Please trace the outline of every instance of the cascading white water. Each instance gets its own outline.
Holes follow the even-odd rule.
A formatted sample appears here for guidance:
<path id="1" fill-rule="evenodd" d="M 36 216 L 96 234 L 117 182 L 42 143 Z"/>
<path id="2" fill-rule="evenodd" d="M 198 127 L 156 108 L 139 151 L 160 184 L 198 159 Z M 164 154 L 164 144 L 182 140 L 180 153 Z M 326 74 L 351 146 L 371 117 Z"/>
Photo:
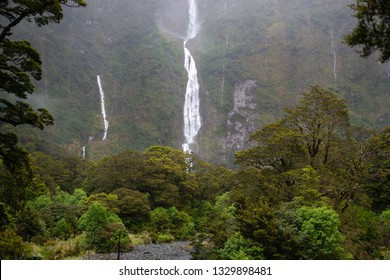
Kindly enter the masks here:
<path id="1" fill-rule="evenodd" d="M 334 40 L 333 29 L 331 29 L 331 39 L 332 45 L 333 59 L 334 57 L 333 62 L 334 62 L 333 65 L 333 70 L 335 85 L 335 86 L 336 91 L 338 86 L 337 83 L 337 71 L 336 73 L 337 58 L 336 53 Z"/>
<path id="2" fill-rule="evenodd" d="M 104 92 L 102 88 L 100 77 L 101 76 L 97 75 L 97 81 L 99 88 L 100 97 L 101 101 L 101 107 L 103 119 L 104 128 L 104 132 L 102 140 L 106 140 L 108 131 L 109 123 L 106 117 L 105 106 L 105 99 Z"/>
<path id="3" fill-rule="evenodd" d="M 83 146 L 82 149 L 82 158 L 85 159 L 86 155 L 86 146 Z"/>
<path id="4" fill-rule="evenodd" d="M 199 92 L 199 86 L 195 61 L 190 52 L 186 46 L 187 42 L 192 39 L 195 38 L 199 30 L 199 25 L 197 17 L 197 9 L 196 0 L 188 0 L 189 8 L 188 12 L 189 20 L 186 37 L 183 44 L 184 50 L 184 66 L 188 74 L 188 80 L 186 90 L 184 109 L 184 134 L 186 142 L 182 146 L 184 152 L 190 152 L 191 150 L 190 146 L 195 144 L 195 138 L 198 133 L 201 126 L 201 120 L 199 108 L 200 107 Z"/>

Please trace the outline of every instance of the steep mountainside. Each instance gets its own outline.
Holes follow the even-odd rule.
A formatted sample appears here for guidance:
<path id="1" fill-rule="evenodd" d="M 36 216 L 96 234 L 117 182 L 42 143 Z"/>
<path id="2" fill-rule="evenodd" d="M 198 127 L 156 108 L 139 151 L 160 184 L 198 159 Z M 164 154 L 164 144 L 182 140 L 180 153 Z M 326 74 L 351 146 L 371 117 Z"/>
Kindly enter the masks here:
<path id="1" fill-rule="evenodd" d="M 21 139 L 30 150 L 39 150 L 56 155 L 66 153 L 82 156 L 82 147 L 86 146 L 86 157 L 96 158 L 128 149 L 142 150 L 151 145 L 157 144 L 180 148 L 183 141 L 183 106 L 187 78 L 183 63 L 183 43 L 188 17 L 186 0 L 154 1 L 90 0 L 86 9 L 67 9 L 62 24 L 38 28 L 29 23 L 22 26 L 16 36 L 29 39 L 42 56 L 44 77 L 37 85 L 37 95 L 31 101 L 49 109 L 55 117 L 56 125 L 41 132 L 23 127 Z M 201 24 L 198 36 L 188 44 L 197 63 L 200 86 L 202 125 L 197 141 L 200 156 L 214 162 L 231 162 L 235 150 L 243 148 L 251 132 L 280 117 L 285 107 L 293 105 L 298 98 L 314 84 L 334 89 L 347 100 L 354 123 L 379 128 L 389 125 L 390 65 L 377 64 L 375 57 L 365 60 L 343 43 L 342 38 L 356 24 L 345 1 L 335 0 L 212 0 L 197 0 Z M 97 76 L 100 76 L 105 95 L 107 119 L 109 123 L 107 140 L 103 141 L 103 122 Z"/>

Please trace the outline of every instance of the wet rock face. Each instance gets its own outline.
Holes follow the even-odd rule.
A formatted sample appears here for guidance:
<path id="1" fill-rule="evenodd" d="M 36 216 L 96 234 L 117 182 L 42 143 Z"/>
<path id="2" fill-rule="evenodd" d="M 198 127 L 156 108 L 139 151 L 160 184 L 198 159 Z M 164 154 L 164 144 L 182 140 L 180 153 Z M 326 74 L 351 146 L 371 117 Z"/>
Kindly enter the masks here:
<path id="1" fill-rule="evenodd" d="M 236 85 L 234 93 L 234 105 L 233 110 L 229 112 L 228 116 L 227 125 L 228 129 L 226 141 L 226 149 L 230 151 L 235 151 L 240 150 L 245 148 L 248 140 L 249 135 L 255 130 L 255 117 L 256 105 L 255 100 L 253 95 L 253 91 L 256 87 L 256 81 L 252 80 L 248 80 Z"/>

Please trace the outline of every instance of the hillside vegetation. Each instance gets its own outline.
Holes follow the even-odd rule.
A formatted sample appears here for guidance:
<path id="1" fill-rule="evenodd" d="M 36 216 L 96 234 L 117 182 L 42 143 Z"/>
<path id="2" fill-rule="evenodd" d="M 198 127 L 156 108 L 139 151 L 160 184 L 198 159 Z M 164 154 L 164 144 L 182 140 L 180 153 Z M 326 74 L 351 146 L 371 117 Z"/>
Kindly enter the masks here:
<path id="1" fill-rule="evenodd" d="M 196 259 L 389 259 L 390 243 L 389 127 L 378 133 L 351 126 L 347 106 L 335 93 L 313 86 L 295 107 L 289 108 L 283 118 L 255 132 L 250 138 L 257 144 L 236 154 L 236 160 L 240 167 L 236 170 L 210 164 L 190 154 L 164 146 L 151 146 L 143 152 L 127 151 L 95 161 L 77 158 L 55 159 L 38 151 L 31 155 L 31 176 L 20 167 L 17 180 L 13 180 L 7 166 L 1 162 L 0 172 L 3 187 L 0 193 L 2 212 L 1 220 L 0 249 L 2 259 L 25 259 L 34 258 L 53 259 L 76 258 L 89 252 L 106 253 L 127 251 L 139 244 L 170 242 L 174 240 L 190 240 L 193 246 L 192 257 Z"/>
<path id="2" fill-rule="evenodd" d="M 35 131 L 23 131 L 21 140 L 29 145 L 29 151 L 39 150 L 57 156 L 66 152 L 73 156 L 81 156 L 82 147 L 87 145 L 87 157 L 95 159 L 128 149 L 142 151 L 151 145 L 164 145 L 179 149 L 183 141 L 183 111 L 186 77 L 183 61 L 182 37 L 187 25 L 186 4 L 182 1 L 108 1 L 92 0 L 86 9 L 66 9 L 62 24 L 37 28 L 31 24 L 25 24 L 15 36 L 27 37 L 43 57 L 43 79 L 38 85 L 36 98 L 31 100 L 38 106 L 46 106 L 54 116 L 56 125 L 42 133 Z M 350 109 L 352 122 L 379 129 L 389 125 L 387 93 L 390 85 L 388 64 L 377 64 L 375 56 L 365 61 L 342 42 L 343 36 L 353 28 L 352 10 L 343 2 L 335 0 L 317 1 L 255 1 L 220 0 L 216 1 L 198 1 L 201 26 L 199 34 L 189 45 L 197 62 L 200 83 L 201 113 L 203 126 L 198 137 L 199 155 L 208 161 L 231 164 L 239 145 L 233 138 L 248 138 L 249 134 L 282 116 L 284 107 L 293 105 L 312 84 L 337 90 L 338 95 L 345 98 Z M 250 91 L 251 100 L 239 113 L 229 117 L 235 106 L 234 92 L 248 80 L 255 81 L 255 87 Z M 107 141 L 102 142 L 103 128 L 99 94 L 96 78 L 100 74 L 105 93 L 107 117 L 110 124 Z M 246 125 L 248 129 L 239 131 L 233 128 Z M 251 105 L 255 110 L 247 112 Z"/>

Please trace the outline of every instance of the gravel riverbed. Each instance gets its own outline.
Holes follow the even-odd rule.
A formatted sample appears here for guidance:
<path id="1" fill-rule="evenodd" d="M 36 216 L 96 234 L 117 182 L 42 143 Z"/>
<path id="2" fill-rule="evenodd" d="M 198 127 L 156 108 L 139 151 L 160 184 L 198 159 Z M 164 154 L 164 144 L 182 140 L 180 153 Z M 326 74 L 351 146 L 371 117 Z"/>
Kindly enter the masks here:
<path id="1" fill-rule="evenodd" d="M 155 244 L 140 245 L 136 246 L 133 250 L 129 252 L 125 252 L 121 254 L 121 260 L 190 260 L 191 258 L 190 252 L 191 248 L 190 244 L 186 241 L 178 241 L 178 242 Z M 113 260 L 117 259 L 117 253 L 112 253 L 110 254 L 99 254 L 85 255 L 82 259 L 101 260 Z"/>

